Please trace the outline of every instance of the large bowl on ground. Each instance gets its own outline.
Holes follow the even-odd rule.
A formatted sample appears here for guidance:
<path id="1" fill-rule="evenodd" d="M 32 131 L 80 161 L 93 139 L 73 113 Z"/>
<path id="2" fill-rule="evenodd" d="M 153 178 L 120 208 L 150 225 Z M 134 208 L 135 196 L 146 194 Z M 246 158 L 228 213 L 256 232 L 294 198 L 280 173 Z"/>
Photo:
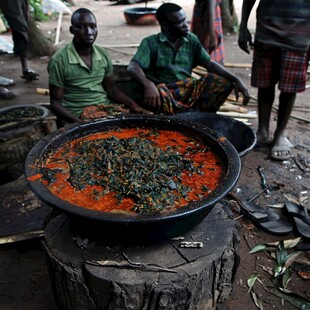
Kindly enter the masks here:
<path id="1" fill-rule="evenodd" d="M 13 105 L 6 107 L 0 108 L 0 161 L 2 165 L 2 171 L 5 172 L 2 177 L 1 183 L 5 180 L 6 182 L 15 180 L 24 173 L 24 165 L 26 157 L 31 149 L 45 134 L 45 129 L 42 122 L 49 112 L 47 108 L 38 105 L 30 104 L 24 104 L 20 105 Z"/>
<path id="2" fill-rule="evenodd" d="M 242 122 L 234 119 L 228 116 L 220 115 L 215 113 L 201 112 L 187 112 L 183 113 L 179 113 L 172 116 L 174 118 L 187 121 L 196 123 L 213 130 L 228 139 L 228 140 L 236 149 L 240 157 L 243 157 L 251 151 L 255 145 L 256 141 L 256 135 L 252 129 L 248 126 Z"/>
<path id="3" fill-rule="evenodd" d="M 39 105 L 31 104 L 21 104 L 19 105 L 14 105 L 0 108 L 0 121 L 1 129 L 0 129 L 2 133 L 7 132 L 10 130 L 15 130 L 21 128 L 26 127 L 36 122 L 45 118 L 49 114 L 49 110 L 45 107 Z"/>
<path id="4" fill-rule="evenodd" d="M 185 121 L 159 116 L 125 115 L 117 117 L 103 119 L 82 124 L 74 124 L 56 131 L 45 137 L 34 146 L 28 155 L 25 166 L 25 173 L 27 182 L 34 193 L 44 202 L 50 206 L 65 212 L 71 220 L 73 226 L 78 228 L 79 234 L 99 235 L 104 239 L 135 242 L 156 242 L 179 235 L 189 230 L 201 222 L 209 213 L 217 202 L 224 198 L 234 186 L 239 178 L 241 166 L 239 155 L 229 141 L 214 131 Z M 143 214 L 127 214 L 104 212 L 97 211 L 80 207 L 65 201 L 51 193 L 41 178 L 34 178 L 42 173 L 42 166 L 47 158 L 67 142 L 95 133 L 121 128 L 138 128 L 136 127 L 178 131 L 202 142 L 218 155 L 222 162 L 224 169 L 223 177 L 217 188 L 206 197 L 198 201 L 189 203 L 185 207 L 163 212 Z"/>

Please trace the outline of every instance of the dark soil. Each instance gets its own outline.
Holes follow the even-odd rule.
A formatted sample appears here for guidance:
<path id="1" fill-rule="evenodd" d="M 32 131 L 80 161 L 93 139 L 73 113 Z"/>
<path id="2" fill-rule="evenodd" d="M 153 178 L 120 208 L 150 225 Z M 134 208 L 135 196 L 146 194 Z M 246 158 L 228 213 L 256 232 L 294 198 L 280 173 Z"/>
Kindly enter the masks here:
<path id="1" fill-rule="evenodd" d="M 242 172 L 239 180 L 235 188 L 243 199 L 250 199 L 262 191 L 261 179 L 257 169 L 259 165 L 264 168 L 267 184 L 278 186 L 267 195 L 263 192 L 254 202 L 263 207 L 270 205 L 283 205 L 286 200 L 283 194 L 289 194 L 298 197 L 302 192 L 309 196 L 310 188 L 309 176 L 310 148 L 310 115 L 309 102 L 310 98 L 309 89 L 298 95 L 295 107 L 287 129 L 288 136 L 294 145 L 292 158 L 284 162 L 272 161 L 269 156 L 270 148 L 255 148 L 248 154 L 242 158 Z M 44 252 L 41 247 L 40 239 L 0 246 L 0 308 L 8 310 L 21 309 L 57 309 L 53 296 Z M 277 236 L 269 234 L 253 225 L 251 221 L 239 214 L 236 204 L 231 202 L 240 236 L 240 262 L 235 279 L 231 297 L 223 307 L 227 309 L 257 309 L 252 294 L 248 292 L 247 279 L 256 272 L 265 286 L 279 286 L 278 279 L 273 277 L 273 271 L 275 267 L 275 259 L 264 252 L 249 254 L 250 250 L 259 243 L 278 241 L 300 237 L 295 230 L 287 236 Z M 108 1 L 96 1 L 76 0 L 79 6 L 86 6 L 92 10 L 97 17 L 99 26 L 99 33 L 97 41 L 107 47 L 115 63 L 126 64 L 134 52 L 136 47 L 126 46 L 139 43 L 142 37 L 158 31 L 158 25 L 146 26 L 130 26 L 125 23 L 122 11 L 127 5 L 116 5 Z M 19 61 L 11 55 L 0 55 L 1 76 L 16 79 L 16 85 L 8 87 L 18 95 L 15 99 L 0 102 L 0 106 L 4 107 L 17 104 L 34 103 L 48 103 L 49 97 L 35 93 L 37 88 L 48 88 L 46 65 L 48 61 L 47 57 L 30 59 L 31 67 L 40 74 L 40 80 L 28 83 L 20 78 L 21 69 Z M 292 278 L 287 288 L 295 293 L 310 298 L 310 282 L 300 277 L 297 272 L 302 269 L 309 272 L 309 251 L 302 252 L 308 263 L 308 270 L 305 264 L 294 264 L 292 270 Z M 246 54 L 237 47 L 237 34 L 225 34 L 226 63 L 243 64 L 251 64 L 251 55 Z M 265 309 L 296 309 L 293 305 L 266 291 L 261 283 L 256 283 L 253 290 Z M 45 23 L 41 23 L 41 27 L 46 34 L 54 37 L 57 24 L 57 19 Z M 60 40 L 69 41 L 71 37 L 68 31 L 70 20 L 70 16 L 64 16 Z M 239 68 L 229 68 L 242 77 L 249 86 L 250 69 Z M 189 19 L 192 6 L 192 0 L 185 4 L 181 1 Z M 276 127 L 276 108 L 272 116 L 271 131 Z M 248 106 L 251 111 L 256 112 L 256 103 L 253 99 Z M 255 132 L 257 126 L 257 119 L 253 119 L 251 126 Z M 162 1 L 152 1 L 148 6 L 157 6 Z M 256 97 L 256 90 L 248 86 L 252 96 Z M 276 209 L 283 216 L 287 216 L 282 209 Z M 310 245 L 310 240 L 303 240 L 305 244 Z M 3 35 L 9 39 L 9 34 Z"/>

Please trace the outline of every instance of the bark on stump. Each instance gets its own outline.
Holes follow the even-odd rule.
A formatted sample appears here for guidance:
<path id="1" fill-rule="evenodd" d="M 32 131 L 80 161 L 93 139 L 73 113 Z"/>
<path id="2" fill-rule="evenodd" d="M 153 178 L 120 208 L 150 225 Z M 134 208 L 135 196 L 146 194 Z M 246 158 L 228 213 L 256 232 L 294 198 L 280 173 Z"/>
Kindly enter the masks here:
<path id="1" fill-rule="evenodd" d="M 225 204 L 217 204 L 206 218 L 195 228 L 184 235 L 184 241 L 190 241 L 203 242 L 203 248 L 183 248 L 179 247 L 181 240 L 168 240 L 158 244 L 144 245 L 133 245 L 104 243 L 81 238 L 77 232 L 73 231 L 68 218 L 63 214 L 54 217 L 47 225 L 45 229 L 45 241 L 43 242 L 48 258 L 52 283 L 56 300 L 60 309 L 88 310 L 95 309 L 125 310 L 132 309 L 178 309 L 215 309 L 217 304 L 225 301 L 231 293 L 235 272 L 239 262 L 239 238 L 232 213 Z"/>

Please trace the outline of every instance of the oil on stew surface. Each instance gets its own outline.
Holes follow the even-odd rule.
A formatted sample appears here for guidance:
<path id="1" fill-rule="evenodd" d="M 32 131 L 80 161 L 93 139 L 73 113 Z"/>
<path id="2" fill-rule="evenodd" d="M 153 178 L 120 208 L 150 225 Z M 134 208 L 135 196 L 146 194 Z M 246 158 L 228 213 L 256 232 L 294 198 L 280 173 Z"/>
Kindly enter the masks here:
<path id="1" fill-rule="evenodd" d="M 214 152 L 197 140 L 174 131 L 139 128 L 128 128 L 104 132 L 100 132 L 74 140 L 65 144 L 49 157 L 45 162 L 42 168 L 42 179 L 51 192 L 62 199 L 78 206 L 105 212 L 132 212 L 142 213 L 162 211 L 185 206 L 190 202 L 199 200 L 205 197 L 217 187 L 223 176 L 224 169 L 220 159 Z"/>

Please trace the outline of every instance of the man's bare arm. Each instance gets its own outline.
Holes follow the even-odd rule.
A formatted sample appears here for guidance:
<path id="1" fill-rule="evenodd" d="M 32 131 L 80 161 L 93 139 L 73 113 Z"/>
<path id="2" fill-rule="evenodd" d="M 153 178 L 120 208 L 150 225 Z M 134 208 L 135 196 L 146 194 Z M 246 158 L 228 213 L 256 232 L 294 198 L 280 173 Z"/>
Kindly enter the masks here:
<path id="1" fill-rule="evenodd" d="M 161 104 L 160 96 L 155 84 L 146 77 L 144 72 L 140 66 L 135 61 L 131 61 L 127 67 L 127 71 L 131 77 L 137 80 L 144 88 L 144 103 L 149 106 L 155 108 L 160 108 Z"/>
<path id="2" fill-rule="evenodd" d="M 243 104 L 246 105 L 248 104 L 250 97 L 246 86 L 242 80 L 240 78 L 229 71 L 223 66 L 220 64 L 212 60 L 211 60 L 204 64 L 203 64 L 207 69 L 210 72 L 214 73 L 227 79 L 233 82 L 234 86 L 234 90 L 237 101 L 239 97 L 239 92 L 241 92 L 243 96 Z"/>
<path id="3" fill-rule="evenodd" d="M 135 113 L 142 114 L 153 114 L 152 112 L 147 110 L 143 108 L 139 105 L 133 100 L 121 91 L 117 86 L 115 82 L 115 80 L 113 76 L 109 76 L 104 79 L 102 84 L 108 95 L 111 98 L 118 102 L 123 104 L 133 112 Z"/>
<path id="4" fill-rule="evenodd" d="M 79 118 L 71 114 L 61 103 L 64 95 L 64 89 L 51 84 L 49 84 L 50 96 L 50 101 L 51 107 L 54 113 L 65 121 L 70 122 L 77 122 L 81 121 Z"/>
<path id="5" fill-rule="evenodd" d="M 251 48 L 253 47 L 252 36 L 247 26 L 249 17 L 256 0 L 243 0 L 241 19 L 239 30 L 239 34 L 238 41 L 239 47 L 247 53 L 250 54 L 249 47 Z"/>

